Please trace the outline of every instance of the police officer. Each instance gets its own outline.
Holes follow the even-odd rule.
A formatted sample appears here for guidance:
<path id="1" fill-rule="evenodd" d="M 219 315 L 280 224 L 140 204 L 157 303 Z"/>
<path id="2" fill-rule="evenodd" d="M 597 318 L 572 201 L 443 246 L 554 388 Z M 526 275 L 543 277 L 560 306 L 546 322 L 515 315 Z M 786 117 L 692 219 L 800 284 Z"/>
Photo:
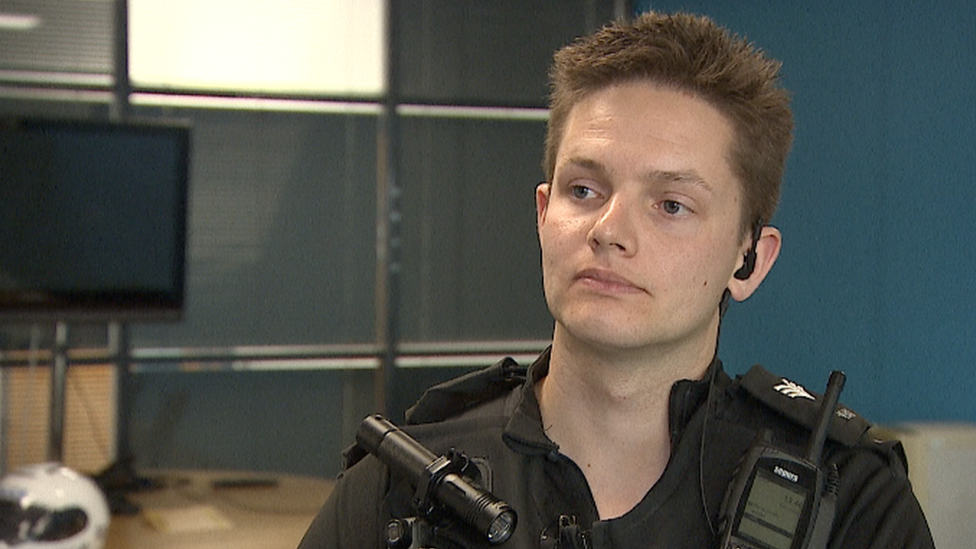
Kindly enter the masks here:
<path id="1" fill-rule="evenodd" d="M 737 467 L 761 431 L 787 453 L 804 447 L 817 414 L 817 395 L 757 367 L 741 379 L 729 379 L 715 355 L 722 315 L 729 299 L 747 300 L 771 270 L 781 248 L 781 232 L 767 224 L 776 205 L 793 127 L 788 95 L 778 83 L 779 64 L 705 17 L 647 13 L 631 23 L 617 22 L 556 52 L 551 75 L 552 91 L 544 165 L 547 179 L 535 191 L 546 301 L 555 320 L 552 344 L 526 371 L 508 360 L 430 391 L 409 412 L 409 433 L 437 455 L 456 447 L 472 458 L 465 473 L 518 511 L 518 526 L 505 547 L 715 548 L 727 523 L 722 504 Z M 819 542 L 832 549 L 932 547 L 931 535 L 907 481 L 898 445 L 873 442 L 866 435 L 867 423 L 845 408 L 830 424 L 822 462 L 832 484 L 831 519 Z M 414 515 L 415 487 L 370 455 L 346 470 L 301 544 L 302 549 L 384 547 L 387 521 Z M 488 541 L 464 523 L 437 517 L 431 545 L 442 547 L 488 547 Z"/>

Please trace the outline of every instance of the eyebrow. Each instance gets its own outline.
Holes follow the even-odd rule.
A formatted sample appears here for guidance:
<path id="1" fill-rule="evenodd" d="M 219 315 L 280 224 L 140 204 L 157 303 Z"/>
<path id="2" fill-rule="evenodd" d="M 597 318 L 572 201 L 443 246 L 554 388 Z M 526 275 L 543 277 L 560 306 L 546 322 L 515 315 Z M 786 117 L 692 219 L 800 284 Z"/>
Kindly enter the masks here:
<path id="1" fill-rule="evenodd" d="M 566 160 L 566 165 L 597 173 L 602 176 L 607 176 L 608 171 L 603 164 L 592 159 L 584 157 L 573 156 Z"/>
<path id="2" fill-rule="evenodd" d="M 700 187 L 709 192 L 712 192 L 712 187 L 696 170 L 652 170 L 641 175 L 640 180 L 648 184 L 671 183 L 685 184 Z M 586 157 L 572 157 L 568 159 L 567 164 L 580 168 L 596 172 L 602 175 L 607 175 L 609 171 L 602 163 Z"/>
<path id="3" fill-rule="evenodd" d="M 698 187 L 712 193 L 712 188 L 704 178 L 695 170 L 680 170 L 676 171 L 662 170 L 655 170 L 641 175 L 641 180 L 650 183 L 673 183 L 686 184 Z"/>

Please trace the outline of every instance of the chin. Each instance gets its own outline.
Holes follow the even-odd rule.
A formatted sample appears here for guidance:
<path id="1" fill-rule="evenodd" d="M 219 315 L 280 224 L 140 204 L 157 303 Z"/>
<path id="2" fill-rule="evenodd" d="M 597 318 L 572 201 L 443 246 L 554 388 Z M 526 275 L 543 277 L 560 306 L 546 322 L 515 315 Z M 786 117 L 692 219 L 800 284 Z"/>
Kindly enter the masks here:
<path id="1" fill-rule="evenodd" d="M 632 322 L 622 322 L 610 319 L 605 315 L 571 317 L 560 323 L 565 336 L 591 347 L 602 349 L 634 349 L 646 346 L 652 343 L 653 338 L 641 330 L 634 330 L 639 327 Z"/>

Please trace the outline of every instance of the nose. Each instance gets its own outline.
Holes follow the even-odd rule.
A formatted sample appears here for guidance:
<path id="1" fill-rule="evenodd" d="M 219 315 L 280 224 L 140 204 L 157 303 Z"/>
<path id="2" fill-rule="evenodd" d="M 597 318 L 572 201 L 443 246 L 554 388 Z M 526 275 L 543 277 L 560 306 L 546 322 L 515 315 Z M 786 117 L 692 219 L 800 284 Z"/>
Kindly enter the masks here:
<path id="1" fill-rule="evenodd" d="M 619 194 L 613 194 L 599 212 L 587 235 L 591 247 L 595 250 L 603 249 L 619 251 L 625 255 L 633 255 L 637 250 L 637 244 L 632 209 L 626 198 Z"/>

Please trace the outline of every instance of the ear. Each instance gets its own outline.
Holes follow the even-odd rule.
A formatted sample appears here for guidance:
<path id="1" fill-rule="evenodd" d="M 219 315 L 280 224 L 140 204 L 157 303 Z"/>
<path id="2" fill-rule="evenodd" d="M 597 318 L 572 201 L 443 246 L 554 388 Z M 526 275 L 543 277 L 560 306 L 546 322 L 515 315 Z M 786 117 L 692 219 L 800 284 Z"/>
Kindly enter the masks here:
<path id="1" fill-rule="evenodd" d="M 748 278 L 740 280 L 733 275 L 730 279 L 728 285 L 732 298 L 738 301 L 743 301 L 752 295 L 759 286 L 771 269 L 777 258 L 782 245 L 782 236 L 779 230 L 771 226 L 764 226 L 761 230 L 760 236 L 756 243 L 756 257 L 754 269 Z M 736 270 L 744 263 L 744 255 L 752 243 L 751 235 L 747 235 L 743 253 L 740 257 Z"/>
<path id="2" fill-rule="evenodd" d="M 546 216 L 551 190 L 551 186 L 549 183 L 543 182 L 536 187 L 535 196 L 537 215 L 537 227 L 541 225 L 544 221 Z"/>

